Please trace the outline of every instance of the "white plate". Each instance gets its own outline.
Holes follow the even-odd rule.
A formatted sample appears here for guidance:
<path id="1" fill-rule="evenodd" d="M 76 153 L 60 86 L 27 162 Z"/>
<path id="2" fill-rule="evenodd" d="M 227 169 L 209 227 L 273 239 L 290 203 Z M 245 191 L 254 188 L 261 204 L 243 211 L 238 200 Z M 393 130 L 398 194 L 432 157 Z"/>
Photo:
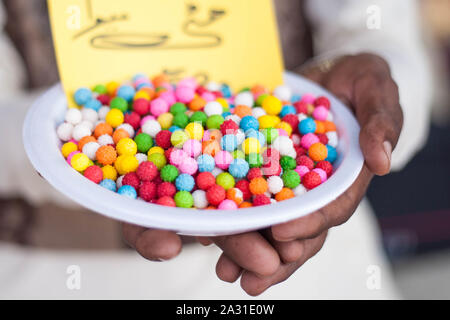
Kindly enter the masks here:
<path id="1" fill-rule="evenodd" d="M 363 159 L 359 146 L 359 126 L 349 109 L 331 94 L 311 81 L 290 73 L 285 73 L 285 82 L 297 94 L 312 93 L 316 95 L 325 95 L 330 99 L 339 136 L 338 158 L 335 164 L 336 171 L 325 183 L 301 196 L 271 205 L 233 211 L 213 210 L 198 210 L 166 207 L 127 198 L 114 193 L 89 181 L 69 166 L 59 150 L 60 143 L 55 128 L 63 122 L 67 105 L 61 86 L 57 84 L 36 101 L 29 111 L 25 120 L 23 130 L 23 138 L 26 152 L 35 169 L 55 188 L 84 207 L 111 218 L 147 227 L 172 230 L 180 234 L 209 236 L 239 233 L 263 228 L 304 216 L 326 205 L 338 197 L 354 182 L 363 165 Z"/>

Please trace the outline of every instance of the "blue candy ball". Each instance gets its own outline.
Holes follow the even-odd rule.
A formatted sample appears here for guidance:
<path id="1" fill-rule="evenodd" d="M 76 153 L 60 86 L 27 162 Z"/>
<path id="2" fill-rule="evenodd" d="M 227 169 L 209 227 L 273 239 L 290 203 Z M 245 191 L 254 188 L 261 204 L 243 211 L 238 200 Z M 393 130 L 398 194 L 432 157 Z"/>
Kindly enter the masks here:
<path id="1" fill-rule="evenodd" d="M 232 113 L 228 111 L 227 112 L 223 112 L 222 115 L 223 118 L 225 118 L 230 115 L 232 115 Z"/>
<path id="2" fill-rule="evenodd" d="M 178 130 L 181 130 L 181 128 L 177 126 L 171 126 L 169 129 L 169 131 L 173 133 L 174 132 Z"/>
<path id="3" fill-rule="evenodd" d="M 327 158 L 324 160 L 331 162 L 329 163 L 334 163 L 332 162 L 336 161 L 338 155 L 337 152 L 336 148 L 333 147 L 329 145 L 326 145 L 327 149 Z"/>
<path id="4" fill-rule="evenodd" d="M 280 117 L 283 117 L 288 114 L 296 114 L 297 112 L 295 107 L 291 105 L 285 105 L 282 109 L 280 113 Z"/>
<path id="5" fill-rule="evenodd" d="M 120 187 L 118 191 L 118 194 L 125 196 L 132 199 L 136 199 L 137 197 L 137 193 L 133 186 L 127 185 L 123 185 L 125 186 Z"/>
<path id="6" fill-rule="evenodd" d="M 308 118 L 301 121 L 300 122 L 298 126 L 300 133 L 304 135 L 308 133 L 314 133 L 316 130 L 316 125 L 313 119 L 312 118 Z"/>
<path id="7" fill-rule="evenodd" d="M 95 99 L 90 99 L 84 106 L 85 108 L 94 109 L 92 110 L 98 111 L 102 106 L 101 102 L 99 100 Z"/>
<path id="8" fill-rule="evenodd" d="M 245 132 L 250 129 L 259 130 L 259 123 L 257 119 L 255 117 L 251 116 L 245 116 L 240 122 L 240 128 Z"/>
<path id="9" fill-rule="evenodd" d="M 80 88 L 75 92 L 74 97 L 75 102 L 80 106 L 81 106 L 85 105 L 88 101 L 92 99 L 92 92 L 90 89 L 86 88 Z"/>
<path id="10" fill-rule="evenodd" d="M 175 181 L 175 185 L 178 191 L 186 191 L 191 192 L 195 185 L 195 181 L 194 179 L 191 175 L 187 174 L 180 174 L 176 179 Z"/>
<path id="11" fill-rule="evenodd" d="M 101 186 L 111 191 L 116 192 L 117 188 L 116 182 L 110 179 L 104 179 L 98 184 Z"/>
<path id="12" fill-rule="evenodd" d="M 293 95 L 292 95 L 291 99 L 291 103 L 295 103 L 301 100 L 301 95 L 295 94 Z"/>
<path id="13" fill-rule="evenodd" d="M 142 83 L 138 85 L 137 85 L 136 89 L 139 90 L 143 88 L 153 88 L 153 85 L 150 83 Z"/>
<path id="14" fill-rule="evenodd" d="M 237 138 L 235 135 L 227 134 L 229 135 L 224 135 L 221 139 L 221 148 L 226 151 L 231 152 L 235 150 L 238 146 Z"/>
<path id="15" fill-rule="evenodd" d="M 120 87 L 117 92 L 117 96 L 122 98 L 128 101 L 129 102 L 133 100 L 135 93 L 136 93 L 134 88 L 132 86 L 126 85 L 124 85 Z"/>
<path id="16" fill-rule="evenodd" d="M 214 169 L 215 165 L 215 161 L 213 157 L 207 154 L 202 154 L 197 158 L 198 168 L 199 172 L 210 172 Z"/>
<path id="17" fill-rule="evenodd" d="M 249 170 L 249 164 L 243 159 L 241 159 L 237 158 L 232 161 L 228 169 L 229 173 L 235 178 L 241 179 L 242 178 L 246 177 L 247 174 Z"/>
<path id="18" fill-rule="evenodd" d="M 233 95 L 232 94 L 230 87 L 227 85 L 222 85 L 221 92 L 222 94 L 225 98 L 229 98 Z"/>

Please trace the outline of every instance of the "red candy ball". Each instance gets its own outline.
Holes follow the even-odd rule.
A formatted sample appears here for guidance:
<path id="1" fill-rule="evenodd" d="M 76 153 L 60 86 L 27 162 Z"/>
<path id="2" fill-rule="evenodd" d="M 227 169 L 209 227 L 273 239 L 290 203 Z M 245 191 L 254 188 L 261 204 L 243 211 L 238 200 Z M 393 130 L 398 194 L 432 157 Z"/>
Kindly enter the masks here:
<path id="1" fill-rule="evenodd" d="M 156 204 L 171 207 L 176 207 L 176 205 L 174 199 L 168 196 L 166 196 L 159 198 L 156 202 Z"/>
<path id="2" fill-rule="evenodd" d="M 309 190 L 313 189 L 321 184 L 321 178 L 319 174 L 313 171 L 311 171 L 307 173 L 302 177 L 302 183 L 306 189 L 307 188 Z"/>
<path id="3" fill-rule="evenodd" d="M 163 182 L 157 185 L 157 195 L 160 199 L 161 198 L 166 196 L 171 198 L 175 195 L 176 191 L 176 189 L 175 185 L 169 182 Z"/>
<path id="4" fill-rule="evenodd" d="M 261 195 L 256 195 L 253 201 L 253 206 L 260 206 L 267 205 L 271 204 L 270 198 L 263 194 L 259 194 Z"/>
<path id="5" fill-rule="evenodd" d="M 245 180 L 239 180 L 235 185 L 235 187 L 242 191 L 244 200 L 248 200 L 250 199 L 252 195 L 249 188 L 249 181 Z"/>
<path id="6" fill-rule="evenodd" d="M 150 108 L 150 104 L 148 100 L 141 98 L 140 99 L 136 99 L 133 104 L 133 111 L 142 116 L 143 116 L 149 113 Z"/>
<path id="7" fill-rule="evenodd" d="M 96 99 L 102 103 L 102 105 L 107 106 L 109 105 L 111 100 L 110 96 L 106 94 L 102 94 L 97 97 L 98 98 Z"/>
<path id="8" fill-rule="evenodd" d="M 196 178 L 196 185 L 199 189 L 203 190 L 207 190 L 211 187 L 215 185 L 215 178 L 213 174 L 209 172 L 200 172 Z"/>
<path id="9" fill-rule="evenodd" d="M 268 148 L 263 152 L 262 157 L 263 155 L 263 163 L 268 163 L 272 161 L 276 162 L 280 160 L 280 155 L 279 151 L 273 148 Z"/>
<path id="10" fill-rule="evenodd" d="M 273 162 L 269 162 L 263 165 L 262 169 L 262 173 L 266 176 L 271 176 L 280 175 L 281 173 L 281 166 L 278 161 L 271 161 Z"/>
<path id="11" fill-rule="evenodd" d="M 301 166 L 301 165 L 305 166 L 310 170 L 312 170 L 314 167 L 314 161 L 307 156 L 305 155 L 299 155 L 301 156 L 297 156 L 296 162 L 297 160 L 297 165 Z"/>
<path id="12" fill-rule="evenodd" d="M 128 114 L 125 114 L 124 118 L 124 122 L 130 124 L 136 131 L 140 126 L 141 117 L 136 113 L 136 112 L 132 112 Z"/>
<path id="13" fill-rule="evenodd" d="M 155 198 L 156 196 L 156 184 L 152 182 L 148 181 L 146 181 L 141 184 L 139 188 L 139 196 L 144 200 L 148 202 L 149 202 Z"/>
<path id="14" fill-rule="evenodd" d="M 307 152 L 308 151 L 303 148 L 299 146 L 294 146 L 295 152 L 296 150 L 297 158 L 303 155 L 306 155 Z"/>
<path id="15" fill-rule="evenodd" d="M 283 121 L 287 123 L 292 127 L 293 131 L 294 132 L 298 131 L 298 127 L 299 121 L 298 116 L 295 114 L 287 114 L 282 118 L 282 122 Z"/>
<path id="16" fill-rule="evenodd" d="M 88 179 L 92 181 L 97 184 L 101 182 L 103 179 L 103 172 L 99 166 L 94 165 L 89 167 L 84 171 L 84 176 Z"/>
<path id="17" fill-rule="evenodd" d="M 135 190 L 138 190 L 140 184 L 140 180 L 138 176 L 135 172 L 129 172 L 131 173 L 127 173 L 123 178 L 122 183 L 124 185 L 128 185 L 132 186 Z"/>
<path id="18" fill-rule="evenodd" d="M 308 113 L 308 104 L 304 101 L 301 100 L 295 103 L 294 104 L 294 105 L 297 111 L 297 113 L 301 113 L 306 114 Z"/>
<path id="19" fill-rule="evenodd" d="M 160 130 L 162 131 L 158 132 L 155 138 L 155 141 L 158 146 L 164 149 L 167 149 L 171 147 L 172 146 L 170 138 L 171 138 L 172 133 L 168 130 Z"/>
<path id="20" fill-rule="evenodd" d="M 155 166 L 153 162 L 148 161 L 144 161 L 139 165 L 137 170 L 136 173 L 140 180 L 145 181 L 151 181 L 155 179 L 159 174 L 157 167 Z"/>
<path id="21" fill-rule="evenodd" d="M 320 143 L 321 143 L 325 145 L 329 144 L 328 143 L 328 138 L 326 134 L 319 134 L 321 133 L 315 135 L 319 138 Z"/>
<path id="22" fill-rule="evenodd" d="M 220 204 L 226 197 L 226 192 L 224 188 L 219 185 L 215 185 L 211 187 L 206 191 L 206 197 L 207 199 L 210 204 L 216 206 Z"/>
<path id="23" fill-rule="evenodd" d="M 224 121 L 220 127 L 220 128 L 222 135 L 233 134 L 235 134 L 239 127 L 233 120 L 229 119 L 229 120 Z"/>
<path id="24" fill-rule="evenodd" d="M 323 96 L 319 96 L 321 97 L 316 98 L 314 102 L 314 106 L 323 106 L 327 108 L 328 109 L 330 109 L 330 103 L 329 99 Z"/>
<path id="25" fill-rule="evenodd" d="M 248 173 L 247 175 L 247 179 L 250 181 L 255 178 L 261 177 L 262 176 L 262 172 L 260 168 L 251 168 Z"/>
<path id="26" fill-rule="evenodd" d="M 325 171 L 328 177 L 332 174 L 333 167 L 331 163 L 328 161 L 324 160 L 322 161 L 321 161 L 316 164 L 316 168 L 319 168 Z"/>
<path id="27" fill-rule="evenodd" d="M 170 156 L 173 150 L 173 147 L 171 147 L 169 148 L 165 150 L 164 149 L 164 154 L 166 158 L 166 159 L 170 159 Z"/>

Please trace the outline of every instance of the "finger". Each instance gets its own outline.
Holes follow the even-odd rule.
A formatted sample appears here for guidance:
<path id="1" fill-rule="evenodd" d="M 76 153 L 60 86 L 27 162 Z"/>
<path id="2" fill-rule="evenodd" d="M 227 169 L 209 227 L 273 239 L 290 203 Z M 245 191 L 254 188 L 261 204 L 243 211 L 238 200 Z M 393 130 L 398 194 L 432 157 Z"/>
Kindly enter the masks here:
<path id="1" fill-rule="evenodd" d="M 257 232 L 249 232 L 249 233 L 227 236 L 223 236 L 212 238 L 216 245 L 220 247 L 226 255 L 242 268 L 253 272 L 257 274 L 265 276 L 273 274 L 278 268 L 280 264 L 280 260 L 277 252 L 261 234 Z"/>
<path id="2" fill-rule="evenodd" d="M 281 265 L 275 274 L 267 277 L 262 277 L 251 272 L 247 271 L 243 271 L 241 278 L 241 286 L 244 291 L 251 296 L 255 296 L 259 295 L 273 285 L 282 282 L 288 278 L 309 259 L 315 255 L 322 247 L 325 241 L 327 233 L 325 232 L 316 238 L 304 240 L 304 251 L 300 259 L 292 263 Z"/>
<path id="3" fill-rule="evenodd" d="M 373 175 L 368 168 L 364 166 L 359 175 L 351 187 L 335 200 L 323 208 L 315 212 L 303 217 L 271 227 L 271 233 L 275 240 L 283 242 L 292 241 L 296 239 L 303 239 L 314 238 L 318 236 L 326 230 L 330 228 L 341 224 L 348 220 L 355 210 L 365 193 Z"/>
<path id="4" fill-rule="evenodd" d="M 171 231 L 151 229 L 147 229 L 138 236 L 135 243 L 135 247 L 139 254 L 141 254 L 143 257 L 152 261 L 163 261 L 171 259 L 178 255 L 180 252 L 182 247 L 182 243 L 181 239 L 178 235 Z"/>
<path id="5" fill-rule="evenodd" d="M 139 226 L 126 223 L 122 223 L 122 231 L 124 239 L 127 244 L 133 248 L 137 247 L 136 246 L 136 242 L 138 238 L 147 228 Z"/>
<path id="6" fill-rule="evenodd" d="M 296 240 L 282 242 L 275 239 L 272 234 L 272 230 L 270 228 L 262 231 L 261 232 L 274 248 L 277 251 L 282 263 L 289 263 L 297 261 L 303 255 L 304 245 L 302 241 Z"/>
<path id="7" fill-rule="evenodd" d="M 361 126 L 360 139 L 360 144 L 366 164 L 371 171 L 378 175 L 384 175 L 390 172 L 392 150 L 396 146 L 401 130 L 403 123 L 403 116 L 401 108 L 399 104 L 398 91 L 395 82 L 390 79 L 380 81 L 376 77 L 367 75 L 362 77 L 355 83 L 354 102 L 355 113 Z"/>
<path id="8" fill-rule="evenodd" d="M 208 246 L 212 244 L 214 242 L 208 237 L 203 237 L 197 236 L 196 239 L 200 244 L 204 246 Z"/>
<path id="9" fill-rule="evenodd" d="M 216 273 L 219 279 L 223 281 L 232 283 L 236 281 L 239 277 L 242 271 L 242 268 L 229 258 L 223 253 L 222 253 L 216 265 Z"/>

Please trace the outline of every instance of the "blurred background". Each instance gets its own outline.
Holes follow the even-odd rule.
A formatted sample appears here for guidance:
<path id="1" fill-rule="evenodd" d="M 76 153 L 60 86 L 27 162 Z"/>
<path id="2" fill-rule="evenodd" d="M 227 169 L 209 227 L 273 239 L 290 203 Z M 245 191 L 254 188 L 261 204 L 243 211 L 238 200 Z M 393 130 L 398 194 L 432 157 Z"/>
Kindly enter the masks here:
<path id="1" fill-rule="evenodd" d="M 450 63 L 450 0 L 421 0 L 421 11 L 427 44 L 434 64 L 436 89 L 433 110 L 433 116 L 427 144 L 402 171 L 373 181 L 368 194 L 369 199 L 375 211 L 382 232 L 384 248 L 393 265 L 396 282 L 404 298 L 450 298 L 450 107 L 449 91 Z M 32 205 L 20 196 L 0 193 L 0 241 L 20 244 L 31 248 L 103 250 L 117 249 L 128 250 L 122 241 L 119 223 L 79 208 L 68 209 L 52 204 Z M 58 77 L 47 14 L 46 2 L 42 0 L 2 0 L 6 13 L 6 26 L 4 31 L 19 53 L 27 73 L 24 89 L 35 95 L 58 81 Z M 298 66 L 313 54 L 312 50 L 296 50 L 296 44 L 312 42 L 307 27 L 295 25 L 300 20 L 292 19 L 290 30 L 281 30 L 286 66 L 289 70 Z M 290 14 L 278 9 L 278 18 L 283 19 Z"/>

